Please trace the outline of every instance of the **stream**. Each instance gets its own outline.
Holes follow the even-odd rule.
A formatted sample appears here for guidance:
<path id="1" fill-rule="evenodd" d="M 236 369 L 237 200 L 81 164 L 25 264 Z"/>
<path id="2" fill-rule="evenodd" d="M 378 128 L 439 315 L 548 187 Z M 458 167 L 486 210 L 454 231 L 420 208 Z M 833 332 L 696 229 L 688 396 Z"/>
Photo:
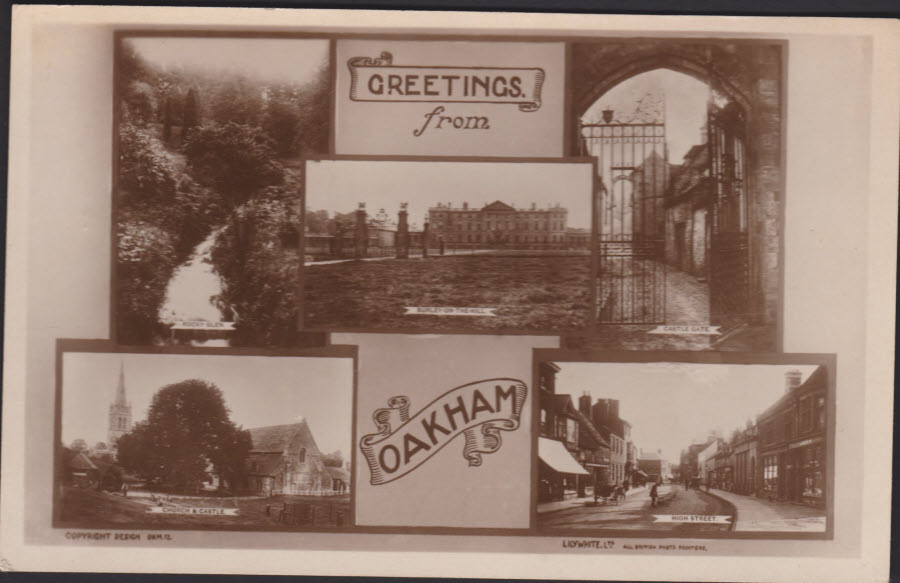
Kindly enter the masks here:
<path id="1" fill-rule="evenodd" d="M 159 313 L 159 321 L 169 324 L 179 321 L 193 321 L 222 322 L 224 319 L 219 309 L 213 302 L 213 298 L 221 292 L 221 282 L 219 276 L 214 272 L 210 257 L 215 240 L 221 229 L 217 229 L 195 248 L 188 260 L 176 269 L 168 284 L 166 292 L 166 300 Z M 210 339 L 191 339 L 191 346 L 229 346 L 228 339 L 212 338 Z"/>

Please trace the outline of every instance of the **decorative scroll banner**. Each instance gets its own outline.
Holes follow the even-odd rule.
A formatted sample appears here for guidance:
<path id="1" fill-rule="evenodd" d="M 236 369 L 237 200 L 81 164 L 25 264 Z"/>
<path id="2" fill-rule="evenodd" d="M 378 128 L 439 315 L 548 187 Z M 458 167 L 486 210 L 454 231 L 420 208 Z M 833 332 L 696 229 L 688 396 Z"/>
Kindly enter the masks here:
<path id="1" fill-rule="evenodd" d="M 663 523 L 700 523 L 723 524 L 729 524 L 732 519 L 730 515 L 652 515 L 656 522 Z"/>
<path id="2" fill-rule="evenodd" d="M 494 312 L 497 308 L 471 307 L 410 307 L 406 306 L 404 315 L 430 315 L 453 316 L 497 316 Z"/>
<path id="3" fill-rule="evenodd" d="M 176 321 L 171 327 L 172 329 L 179 330 L 208 330 L 231 331 L 235 331 L 234 322 L 218 322 L 196 321 Z"/>
<path id="4" fill-rule="evenodd" d="M 697 335 L 720 335 L 720 326 L 692 325 L 669 325 L 665 326 L 658 326 L 647 333 L 652 334 L 665 334 L 688 335 L 694 334 Z"/>
<path id="5" fill-rule="evenodd" d="M 379 432 L 362 436 L 360 447 L 369 465 L 372 485 L 382 485 L 398 479 L 413 471 L 462 433 L 465 439 L 462 455 L 470 466 L 481 466 L 482 455 L 492 453 L 500 449 L 502 442 L 500 431 L 514 431 L 519 427 L 520 417 L 527 394 L 527 386 L 523 381 L 510 378 L 497 378 L 475 382 L 452 389 L 438 397 L 413 416 L 409 416 L 410 400 L 404 396 L 396 396 L 389 399 L 386 408 L 377 409 L 372 417 Z"/>
<path id="6" fill-rule="evenodd" d="M 148 513 L 163 514 L 198 515 L 223 516 L 234 516 L 238 515 L 238 508 L 221 508 L 199 507 L 170 507 L 152 506 L 147 509 Z"/>
<path id="7" fill-rule="evenodd" d="M 349 59 L 347 63 L 351 74 L 350 99 L 359 102 L 426 102 L 516 104 L 523 113 L 537 111 L 541 106 L 541 92 L 546 74 L 542 68 L 474 67 L 448 66 L 393 66 L 393 55 L 385 50 L 378 58 L 356 57 Z"/>

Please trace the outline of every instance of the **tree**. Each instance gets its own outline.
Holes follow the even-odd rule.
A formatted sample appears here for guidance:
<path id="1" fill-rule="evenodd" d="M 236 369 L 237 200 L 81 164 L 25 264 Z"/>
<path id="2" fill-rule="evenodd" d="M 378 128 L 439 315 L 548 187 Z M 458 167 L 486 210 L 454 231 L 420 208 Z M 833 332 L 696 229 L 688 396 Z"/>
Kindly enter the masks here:
<path id="1" fill-rule="evenodd" d="M 221 390 L 213 384 L 202 380 L 192 379 L 162 387 L 153 397 L 146 420 L 136 424 L 132 431 L 118 440 L 119 462 L 125 470 L 133 471 L 144 479 L 159 479 L 181 491 L 198 491 L 201 483 L 209 479 L 209 468 L 233 486 L 238 482 L 252 445 L 250 433 L 231 422 Z"/>
<path id="2" fill-rule="evenodd" d="M 193 175 L 196 181 L 221 193 L 232 206 L 240 204 L 264 187 L 281 183 L 284 177 L 284 168 L 275 159 L 274 142 L 259 128 L 229 122 L 225 124 L 206 124 L 196 129 L 185 147 L 185 153 Z"/>
<path id="3" fill-rule="evenodd" d="M 167 94 L 164 99 L 163 112 L 163 134 L 162 136 L 163 142 L 168 144 L 171 140 L 171 130 L 173 123 L 173 106 L 171 94 Z"/>
<path id="4" fill-rule="evenodd" d="M 197 94 L 194 88 L 190 88 L 186 95 L 183 110 L 183 117 L 181 135 L 182 145 L 188 140 L 191 130 L 198 125 L 200 120 Z"/>
<path id="5" fill-rule="evenodd" d="M 124 121 L 138 125 L 145 126 L 152 121 L 155 115 L 157 105 L 152 86 L 143 81 L 132 81 L 125 89 L 123 97 L 123 117 Z"/>
<path id="6" fill-rule="evenodd" d="M 212 90 L 212 94 L 208 100 L 208 110 L 211 121 L 220 124 L 226 124 L 230 122 L 240 125 L 258 126 L 263 108 L 263 99 L 264 89 L 257 83 L 239 75 L 220 80 Z"/>
<path id="7" fill-rule="evenodd" d="M 339 449 L 333 452 L 322 456 L 322 461 L 324 466 L 331 467 L 336 467 L 340 468 L 343 467 L 344 463 L 342 452 Z"/>

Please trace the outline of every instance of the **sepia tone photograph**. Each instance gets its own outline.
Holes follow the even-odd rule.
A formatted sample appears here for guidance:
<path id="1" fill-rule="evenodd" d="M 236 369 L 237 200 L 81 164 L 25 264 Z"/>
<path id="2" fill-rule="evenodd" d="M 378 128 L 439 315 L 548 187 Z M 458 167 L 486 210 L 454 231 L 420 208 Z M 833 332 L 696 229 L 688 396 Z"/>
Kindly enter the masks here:
<path id="1" fill-rule="evenodd" d="M 682 362 L 576 362 L 543 360 L 538 363 L 539 419 L 536 525 L 544 533 L 572 531 L 592 535 L 616 531 L 652 532 L 660 536 L 708 536 L 827 535 L 831 474 L 828 459 L 831 394 L 826 364 L 706 364 Z"/>
<path id="2" fill-rule="evenodd" d="M 775 351 L 779 345 L 777 331 L 780 311 L 782 248 L 782 207 L 785 196 L 783 143 L 783 59 L 787 44 L 780 41 L 631 39 L 573 43 L 570 63 L 572 91 L 570 154 L 596 158 L 598 175 L 596 198 L 597 227 L 591 333 L 570 341 L 570 348 Z"/>
<path id="3" fill-rule="evenodd" d="M 328 40 L 302 38 L 155 36 L 119 36 L 115 72 L 117 113 L 114 203 L 114 317 L 117 342 L 130 345 L 252 346 L 290 345 L 295 341 L 299 206 L 304 158 L 327 151 L 330 111 Z"/>
<path id="4" fill-rule="evenodd" d="M 56 473 L 56 523 L 57 527 L 260 530 L 297 530 L 351 526 L 351 434 L 353 387 L 353 358 L 280 356 L 276 357 L 162 353 L 153 354 L 68 351 L 62 354 L 59 440 Z"/>
<path id="5" fill-rule="evenodd" d="M 515 331 L 576 330 L 587 326 L 589 305 L 592 164 L 588 162 L 459 162 L 324 160 L 308 162 L 304 223 L 303 326 L 310 329 Z"/>

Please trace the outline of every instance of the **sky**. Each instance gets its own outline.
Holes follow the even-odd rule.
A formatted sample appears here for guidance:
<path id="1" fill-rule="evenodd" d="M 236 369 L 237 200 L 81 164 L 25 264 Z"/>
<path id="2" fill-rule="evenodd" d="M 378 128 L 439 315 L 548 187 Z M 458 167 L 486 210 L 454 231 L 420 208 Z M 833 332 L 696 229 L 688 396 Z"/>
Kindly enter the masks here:
<path id="1" fill-rule="evenodd" d="M 591 228 L 591 168 L 588 164 L 539 163 L 333 161 L 321 161 L 308 163 L 307 182 L 307 209 L 346 213 L 355 210 L 359 202 L 365 202 L 368 213 L 373 217 L 382 207 L 395 220 L 401 202 L 409 202 L 410 222 L 422 226 L 429 207 L 441 202 L 458 208 L 467 201 L 470 208 L 479 208 L 496 200 L 500 200 L 517 208 L 528 208 L 535 202 L 540 209 L 557 203 L 568 209 L 567 227 Z"/>
<path id="2" fill-rule="evenodd" d="M 557 362 L 561 369 L 557 377 L 556 394 L 570 394 L 577 408 L 577 398 L 588 390 L 594 403 L 599 398 L 620 399 L 620 417 L 632 424 L 632 440 L 637 447 L 651 452 L 661 448 L 663 458 L 673 463 L 679 463 L 681 450 L 706 438 L 710 431 L 718 429 L 726 439 L 734 429 L 744 428 L 748 419 L 753 420 L 785 393 L 785 372 L 792 370 L 801 370 L 804 382 L 815 369 L 817 365 L 741 365 L 677 363 L 577 363 Z"/>
<path id="3" fill-rule="evenodd" d="M 608 107 L 627 116 L 634 111 L 638 100 L 649 92 L 662 90 L 665 95 L 665 128 L 671 163 L 680 164 L 685 154 L 692 146 L 700 143 L 701 130 L 706 122 L 707 106 L 710 91 L 708 85 L 690 76 L 665 69 L 657 69 L 631 78 L 619 84 L 598 99 L 586 112 L 582 119 L 585 122 L 599 122 L 602 118 L 602 110 Z"/>
<path id="4" fill-rule="evenodd" d="M 183 67 L 188 70 L 199 69 L 209 72 L 237 72 L 247 77 L 269 82 L 287 82 L 304 83 L 312 79 L 315 75 L 328 61 L 328 44 L 327 40 L 309 39 L 171 37 L 134 37 L 127 40 L 146 61 L 165 69 Z"/>
<path id="5" fill-rule="evenodd" d="M 247 428 L 294 423 L 302 416 L 306 418 L 319 448 L 324 454 L 339 449 L 347 460 L 351 450 L 353 371 L 352 359 L 346 358 L 144 354 L 69 353 L 63 356 L 62 423 L 62 441 L 67 444 L 80 437 L 91 446 L 100 441 L 107 442 L 108 407 L 115 397 L 120 364 L 124 364 L 126 395 L 132 406 L 132 423 L 144 420 L 151 400 L 157 390 L 169 384 L 195 378 L 213 383 L 222 390 L 232 421 Z"/>

